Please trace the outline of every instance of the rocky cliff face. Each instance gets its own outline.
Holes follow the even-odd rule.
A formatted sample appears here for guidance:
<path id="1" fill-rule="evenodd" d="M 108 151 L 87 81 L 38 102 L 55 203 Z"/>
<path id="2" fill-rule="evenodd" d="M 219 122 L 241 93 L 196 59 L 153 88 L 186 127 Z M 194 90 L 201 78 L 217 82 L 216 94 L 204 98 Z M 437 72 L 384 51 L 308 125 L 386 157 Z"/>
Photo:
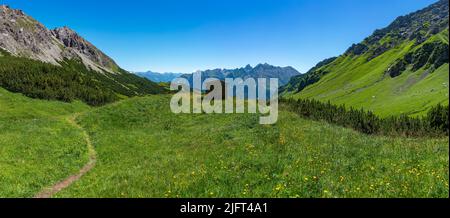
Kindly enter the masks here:
<path id="1" fill-rule="evenodd" d="M 114 73 L 118 72 L 119 68 L 115 62 L 89 42 L 67 27 L 58 28 L 50 30 L 40 23 L 20 10 L 11 9 L 3 4 L 0 8 L 0 48 L 7 51 L 14 56 L 30 58 L 57 65 L 66 58 L 79 60 L 87 67 L 98 72 L 105 72 Z"/>
<path id="2" fill-rule="evenodd" d="M 10 9 L 8 6 L 0 6 L 0 47 L 15 56 L 26 57 L 51 63 L 56 64 L 62 59 L 61 52 L 62 54 L 62 46 L 60 46 L 57 40 L 53 36 L 51 32 L 41 24 L 29 16 L 25 15 L 23 11 Z"/>
<path id="3" fill-rule="evenodd" d="M 52 34 L 67 48 L 69 48 L 77 53 L 81 58 L 87 58 L 91 62 L 109 70 L 116 71 L 118 67 L 116 63 L 109 57 L 102 52 L 89 42 L 80 36 L 74 31 L 67 27 L 63 27 L 61 28 L 57 28 L 52 30 Z"/>

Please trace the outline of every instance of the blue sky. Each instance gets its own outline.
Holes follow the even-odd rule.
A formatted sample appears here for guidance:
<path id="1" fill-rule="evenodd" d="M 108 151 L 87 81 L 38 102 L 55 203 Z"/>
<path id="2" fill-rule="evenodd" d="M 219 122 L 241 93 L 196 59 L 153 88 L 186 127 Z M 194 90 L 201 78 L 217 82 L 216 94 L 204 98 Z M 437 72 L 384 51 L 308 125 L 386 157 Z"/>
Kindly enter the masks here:
<path id="1" fill-rule="evenodd" d="M 235 68 L 250 64 L 267 63 L 280 66 L 292 66 L 303 73 L 323 59 L 341 54 L 353 43 L 359 42 L 372 33 L 375 29 L 385 27 L 397 17 L 421 9 L 437 0 L 219 0 L 129 0 L 125 1 L 89 0 L 66 1 L 56 0 L 0 0 L 0 4 L 7 4 L 14 8 L 21 9 L 50 28 L 62 26 L 69 26 L 110 56 L 124 69 L 132 71 L 182 72 L 187 73 L 197 70 L 216 68 Z"/>

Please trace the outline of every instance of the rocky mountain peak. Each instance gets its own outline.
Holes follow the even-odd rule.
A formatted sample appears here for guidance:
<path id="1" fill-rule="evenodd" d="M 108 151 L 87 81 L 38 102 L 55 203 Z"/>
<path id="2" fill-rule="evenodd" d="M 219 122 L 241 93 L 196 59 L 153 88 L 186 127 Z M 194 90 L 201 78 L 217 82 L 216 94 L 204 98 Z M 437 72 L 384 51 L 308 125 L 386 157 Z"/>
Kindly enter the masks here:
<path id="1" fill-rule="evenodd" d="M 74 59 L 82 61 L 85 66 L 93 70 L 100 72 L 108 72 L 113 73 L 117 72 L 119 68 L 114 61 L 70 28 L 66 27 L 57 28 L 53 30 L 49 30 L 45 26 L 26 14 L 20 10 L 12 9 L 6 5 L 0 5 L 0 48 L 15 56 L 29 58 L 57 65 L 65 59 Z"/>
<path id="2" fill-rule="evenodd" d="M 13 55 L 30 58 L 54 64 L 57 64 L 60 59 L 60 54 L 61 50 L 52 36 L 52 33 L 41 24 L 32 18 L 26 15 L 23 11 L 12 9 L 9 6 L 3 5 L 0 8 L 0 48 L 7 51 Z"/>
<path id="3" fill-rule="evenodd" d="M 7 5 L 0 5 L 0 13 L 13 13 L 19 15 L 24 15 L 23 11 L 22 10 L 18 10 L 12 9 Z"/>
<path id="4" fill-rule="evenodd" d="M 82 49 L 80 50 L 86 49 L 87 45 L 91 44 L 85 40 L 80 36 L 73 30 L 66 26 L 63 27 L 57 28 L 56 28 L 52 31 L 53 35 L 63 43 L 66 47 L 77 48 Z"/>
<path id="5" fill-rule="evenodd" d="M 4 13 L 8 11 L 9 9 L 10 11 L 10 7 L 7 5 L 0 5 L 0 13 Z"/>
<path id="6" fill-rule="evenodd" d="M 255 69 L 258 68 L 272 68 L 275 66 L 270 65 L 267 63 L 261 64 L 263 63 L 259 64 L 256 66 L 255 65 Z"/>
<path id="7" fill-rule="evenodd" d="M 401 16 L 394 20 L 388 27 L 374 31 L 372 35 L 368 37 L 361 43 L 355 44 L 348 49 L 345 54 L 348 55 L 359 55 L 367 53 L 370 54 L 369 60 L 377 57 L 386 51 L 402 43 L 407 40 L 416 42 L 416 45 L 420 44 L 432 36 L 448 28 L 449 22 L 449 17 L 448 13 L 449 7 L 449 0 L 441 0 L 425 8 L 404 16 Z"/>
<path id="8" fill-rule="evenodd" d="M 66 26 L 52 30 L 53 35 L 66 47 L 75 50 L 75 52 L 82 55 L 90 61 L 103 67 L 110 70 L 114 70 L 117 66 L 113 60 L 98 49 L 92 44 L 79 35 L 78 33 Z"/>

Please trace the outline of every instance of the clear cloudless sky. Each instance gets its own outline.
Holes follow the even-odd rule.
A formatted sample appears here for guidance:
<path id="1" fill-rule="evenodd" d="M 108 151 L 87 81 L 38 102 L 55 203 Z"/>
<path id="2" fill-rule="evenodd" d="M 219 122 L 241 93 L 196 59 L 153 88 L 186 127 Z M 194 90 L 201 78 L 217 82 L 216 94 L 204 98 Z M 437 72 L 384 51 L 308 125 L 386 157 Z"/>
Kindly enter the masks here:
<path id="1" fill-rule="evenodd" d="M 264 63 L 280 66 L 292 66 L 303 73 L 323 59 L 341 54 L 352 44 L 361 41 L 376 29 L 385 27 L 397 17 L 423 8 L 438 0 L 125 0 L 79 0 L 73 1 L 51 0 L 0 0 L 0 4 L 7 4 L 13 8 L 20 9 L 50 28 L 69 26 L 114 59 L 122 68 L 132 71 L 180 72 L 184 73 L 213 68 L 233 68 Z"/>

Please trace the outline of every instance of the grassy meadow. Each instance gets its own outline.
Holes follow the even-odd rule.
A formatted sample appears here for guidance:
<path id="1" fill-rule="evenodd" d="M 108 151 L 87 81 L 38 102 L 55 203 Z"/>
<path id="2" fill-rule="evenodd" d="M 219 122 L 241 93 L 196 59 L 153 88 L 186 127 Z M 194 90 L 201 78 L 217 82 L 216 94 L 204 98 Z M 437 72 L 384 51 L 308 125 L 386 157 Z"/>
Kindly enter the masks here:
<path id="1" fill-rule="evenodd" d="M 75 113 L 84 111 L 89 108 L 81 103 L 65 103 L 30 99 L 19 94 L 12 94 L 0 87 L 0 197 L 33 197 L 36 193 L 78 171 L 88 161 L 87 150 L 84 138 L 79 129 L 71 125 L 67 120 Z"/>
<path id="2" fill-rule="evenodd" d="M 259 114 L 197 114 L 171 114 L 169 107 L 170 96 L 152 96 L 126 100 L 117 104 L 92 110 L 80 117 L 78 121 L 88 131 L 98 154 L 98 161 L 96 167 L 78 182 L 55 196 L 58 197 L 130 197 L 134 198 L 147 197 L 449 197 L 448 179 L 449 157 L 448 139 L 412 139 L 369 136 L 347 129 L 323 123 L 304 120 L 294 114 L 281 109 L 279 122 L 275 125 L 265 126 L 258 124 Z"/>
<path id="3" fill-rule="evenodd" d="M 129 99 L 103 107 L 91 108 L 81 103 L 64 103 L 31 99 L 0 89 L 0 197 L 33 197 L 43 189 L 77 172 L 88 160 L 87 146 L 81 130 L 67 120 L 78 114 L 76 121 L 88 133 L 97 153 L 97 165 L 82 178 L 52 197 L 130 197 L 134 198 L 155 197 L 324 197 L 449 197 L 449 155 L 448 139 L 415 139 L 369 136 L 347 129 L 320 122 L 305 120 L 281 107 L 279 123 L 269 126 L 259 125 L 259 114 L 174 114 L 170 112 L 169 105 L 170 95 L 159 95 Z"/>

